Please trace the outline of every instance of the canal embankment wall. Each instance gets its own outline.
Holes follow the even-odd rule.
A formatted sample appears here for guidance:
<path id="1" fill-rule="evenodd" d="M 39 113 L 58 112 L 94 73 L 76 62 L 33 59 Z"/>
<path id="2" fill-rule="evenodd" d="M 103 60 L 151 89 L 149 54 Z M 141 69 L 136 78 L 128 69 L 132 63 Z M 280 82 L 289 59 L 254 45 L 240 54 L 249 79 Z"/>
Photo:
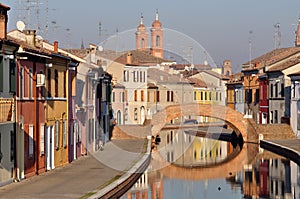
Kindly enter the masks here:
<path id="1" fill-rule="evenodd" d="M 123 171 L 126 172 L 122 176 L 100 190 L 96 193 L 89 197 L 89 199 L 99 198 L 103 199 L 110 198 L 118 198 L 120 197 L 127 192 L 147 169 L 150 163 L 151 159 L 151 144 L 152 140 L 148 136 L 147 141 L 147 148 L 145 153 L 140 155 L 143 156 L 127 171 Z"/>

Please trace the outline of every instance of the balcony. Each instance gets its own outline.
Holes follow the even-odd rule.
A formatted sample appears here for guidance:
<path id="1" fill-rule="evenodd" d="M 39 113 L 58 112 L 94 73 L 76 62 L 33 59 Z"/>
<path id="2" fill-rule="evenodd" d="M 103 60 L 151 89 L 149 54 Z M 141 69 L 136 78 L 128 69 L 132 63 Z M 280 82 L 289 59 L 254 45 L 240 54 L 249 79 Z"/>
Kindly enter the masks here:
<path id="1" fill-rule="evenodd" d="M 11 122 L 15 121 L 13 115 L 15 111 L 14 100 L 15 99 L 11 99 L 1 98 L 0 101 L 0 123 Z"/>

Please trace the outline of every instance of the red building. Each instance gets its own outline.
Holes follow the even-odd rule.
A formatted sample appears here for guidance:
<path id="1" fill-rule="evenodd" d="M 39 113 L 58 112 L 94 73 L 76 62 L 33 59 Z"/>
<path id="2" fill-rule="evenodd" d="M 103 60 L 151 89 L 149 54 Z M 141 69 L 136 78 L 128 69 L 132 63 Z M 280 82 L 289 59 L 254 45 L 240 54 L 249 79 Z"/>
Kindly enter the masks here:
<path id="1" fill-rule="evenodd" d="M 259 76 L 259 88 L 260 92 L 259 97 L 260 97 L 259 102 L 259 123 L 262 124 L 268 124 L 269 122 L 269 111 L 268 86 L 268 78 L 266 74 L 262 74 L 260 75 Z"/>
<path id="2" fill-rule="evenodd" d="M 45 91 L 44 87 L 45 79 L 45 66 L 47 61 L 51 59 L 51 54 L 38 46 L 38 42 L 36 42 L 35 31 L 33 30 L 25 30 L 24 33 L 19 33 L 25 35 L 27 41 L 25 42 L 16 38 L 11 38 L 20 44 L 20 48 L 17 54 L 17 75 L 18 73 L 17 82 L 17 111 L 16 115 L 18 126 L 17 130 L 21 134 L 19 142 L 25 146 L 20 146 L 21 154 L 23 149 L 24 158 L 20 160 L 18 165 L 22 171 L 24 169 L 25 177 L 29 177 L 40 173 L 45 172 L 45 143 L 44 139 L 45 135 L 45 127 L 46 123 L 45 118 Z M 23 164 L 25 168 L 22 168 Z"/>
<path id="3" fill-rule="evenodd" d="M 259 171 L 260 181 L 259 196 L 263 198 L 269 198 L 269 160 L 261 160 L 259 166 Z"/>

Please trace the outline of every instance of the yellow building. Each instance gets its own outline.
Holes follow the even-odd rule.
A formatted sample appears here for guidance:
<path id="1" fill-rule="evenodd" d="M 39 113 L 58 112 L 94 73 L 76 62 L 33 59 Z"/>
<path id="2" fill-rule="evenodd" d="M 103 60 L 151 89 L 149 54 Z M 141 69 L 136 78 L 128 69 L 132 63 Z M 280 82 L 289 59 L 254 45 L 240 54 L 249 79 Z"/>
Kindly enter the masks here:
<path id="1" fill-rule="evenodd" d="M 45 138 L 46 146 L 46 160 L 47 170 L 52 169 L 63 165 L 68 163 L 68 109 L 67 86 L 67 71 L 68 61 L 67 57 L 61 55 L 57 53 L 55 45 L 54 46 L 54 51 L 52 59 L 52 63 L 47 64 L 46 77 L 46 91 L 45 95 L 47 99 L 46 107 L 46 140 Z"/>

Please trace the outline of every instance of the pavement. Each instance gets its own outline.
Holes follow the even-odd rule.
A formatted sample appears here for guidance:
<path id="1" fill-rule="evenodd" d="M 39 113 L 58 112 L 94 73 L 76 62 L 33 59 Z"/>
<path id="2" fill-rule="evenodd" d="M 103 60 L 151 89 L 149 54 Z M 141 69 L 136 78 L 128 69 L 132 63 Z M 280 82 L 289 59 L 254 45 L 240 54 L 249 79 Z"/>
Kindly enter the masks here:
<path id="1" fill-rule="evenodd" d="M 0 187 L 0 199 L 11 199 L 16 198 L 20 199 L 45 198 L 84 198 L 90 195 L 88 193 L 97 192 L 112 182 L 128 172 L 131 167 L 141 158 L 147 147 L 147 141 L 144 139 L 138 139 L 136 140 L 114 140 L 105 144 L 103 151 L 99 151 L 91 155 L 81 157 L 73 162 L 63 167 L 60 167 L 48 172 L 23 180 L 19 182 Z"/>
<path id="2" fill-rule="evenodd" d="M 294 138 L 295 139 L 290 139 L 270 140 L 262 140 L 260 141 L 260 145 L 261 147 L 266 149 L 277 154 L 285 157 L 288 158 L 296 163 L 300 166 L 300 139 Z"/>

